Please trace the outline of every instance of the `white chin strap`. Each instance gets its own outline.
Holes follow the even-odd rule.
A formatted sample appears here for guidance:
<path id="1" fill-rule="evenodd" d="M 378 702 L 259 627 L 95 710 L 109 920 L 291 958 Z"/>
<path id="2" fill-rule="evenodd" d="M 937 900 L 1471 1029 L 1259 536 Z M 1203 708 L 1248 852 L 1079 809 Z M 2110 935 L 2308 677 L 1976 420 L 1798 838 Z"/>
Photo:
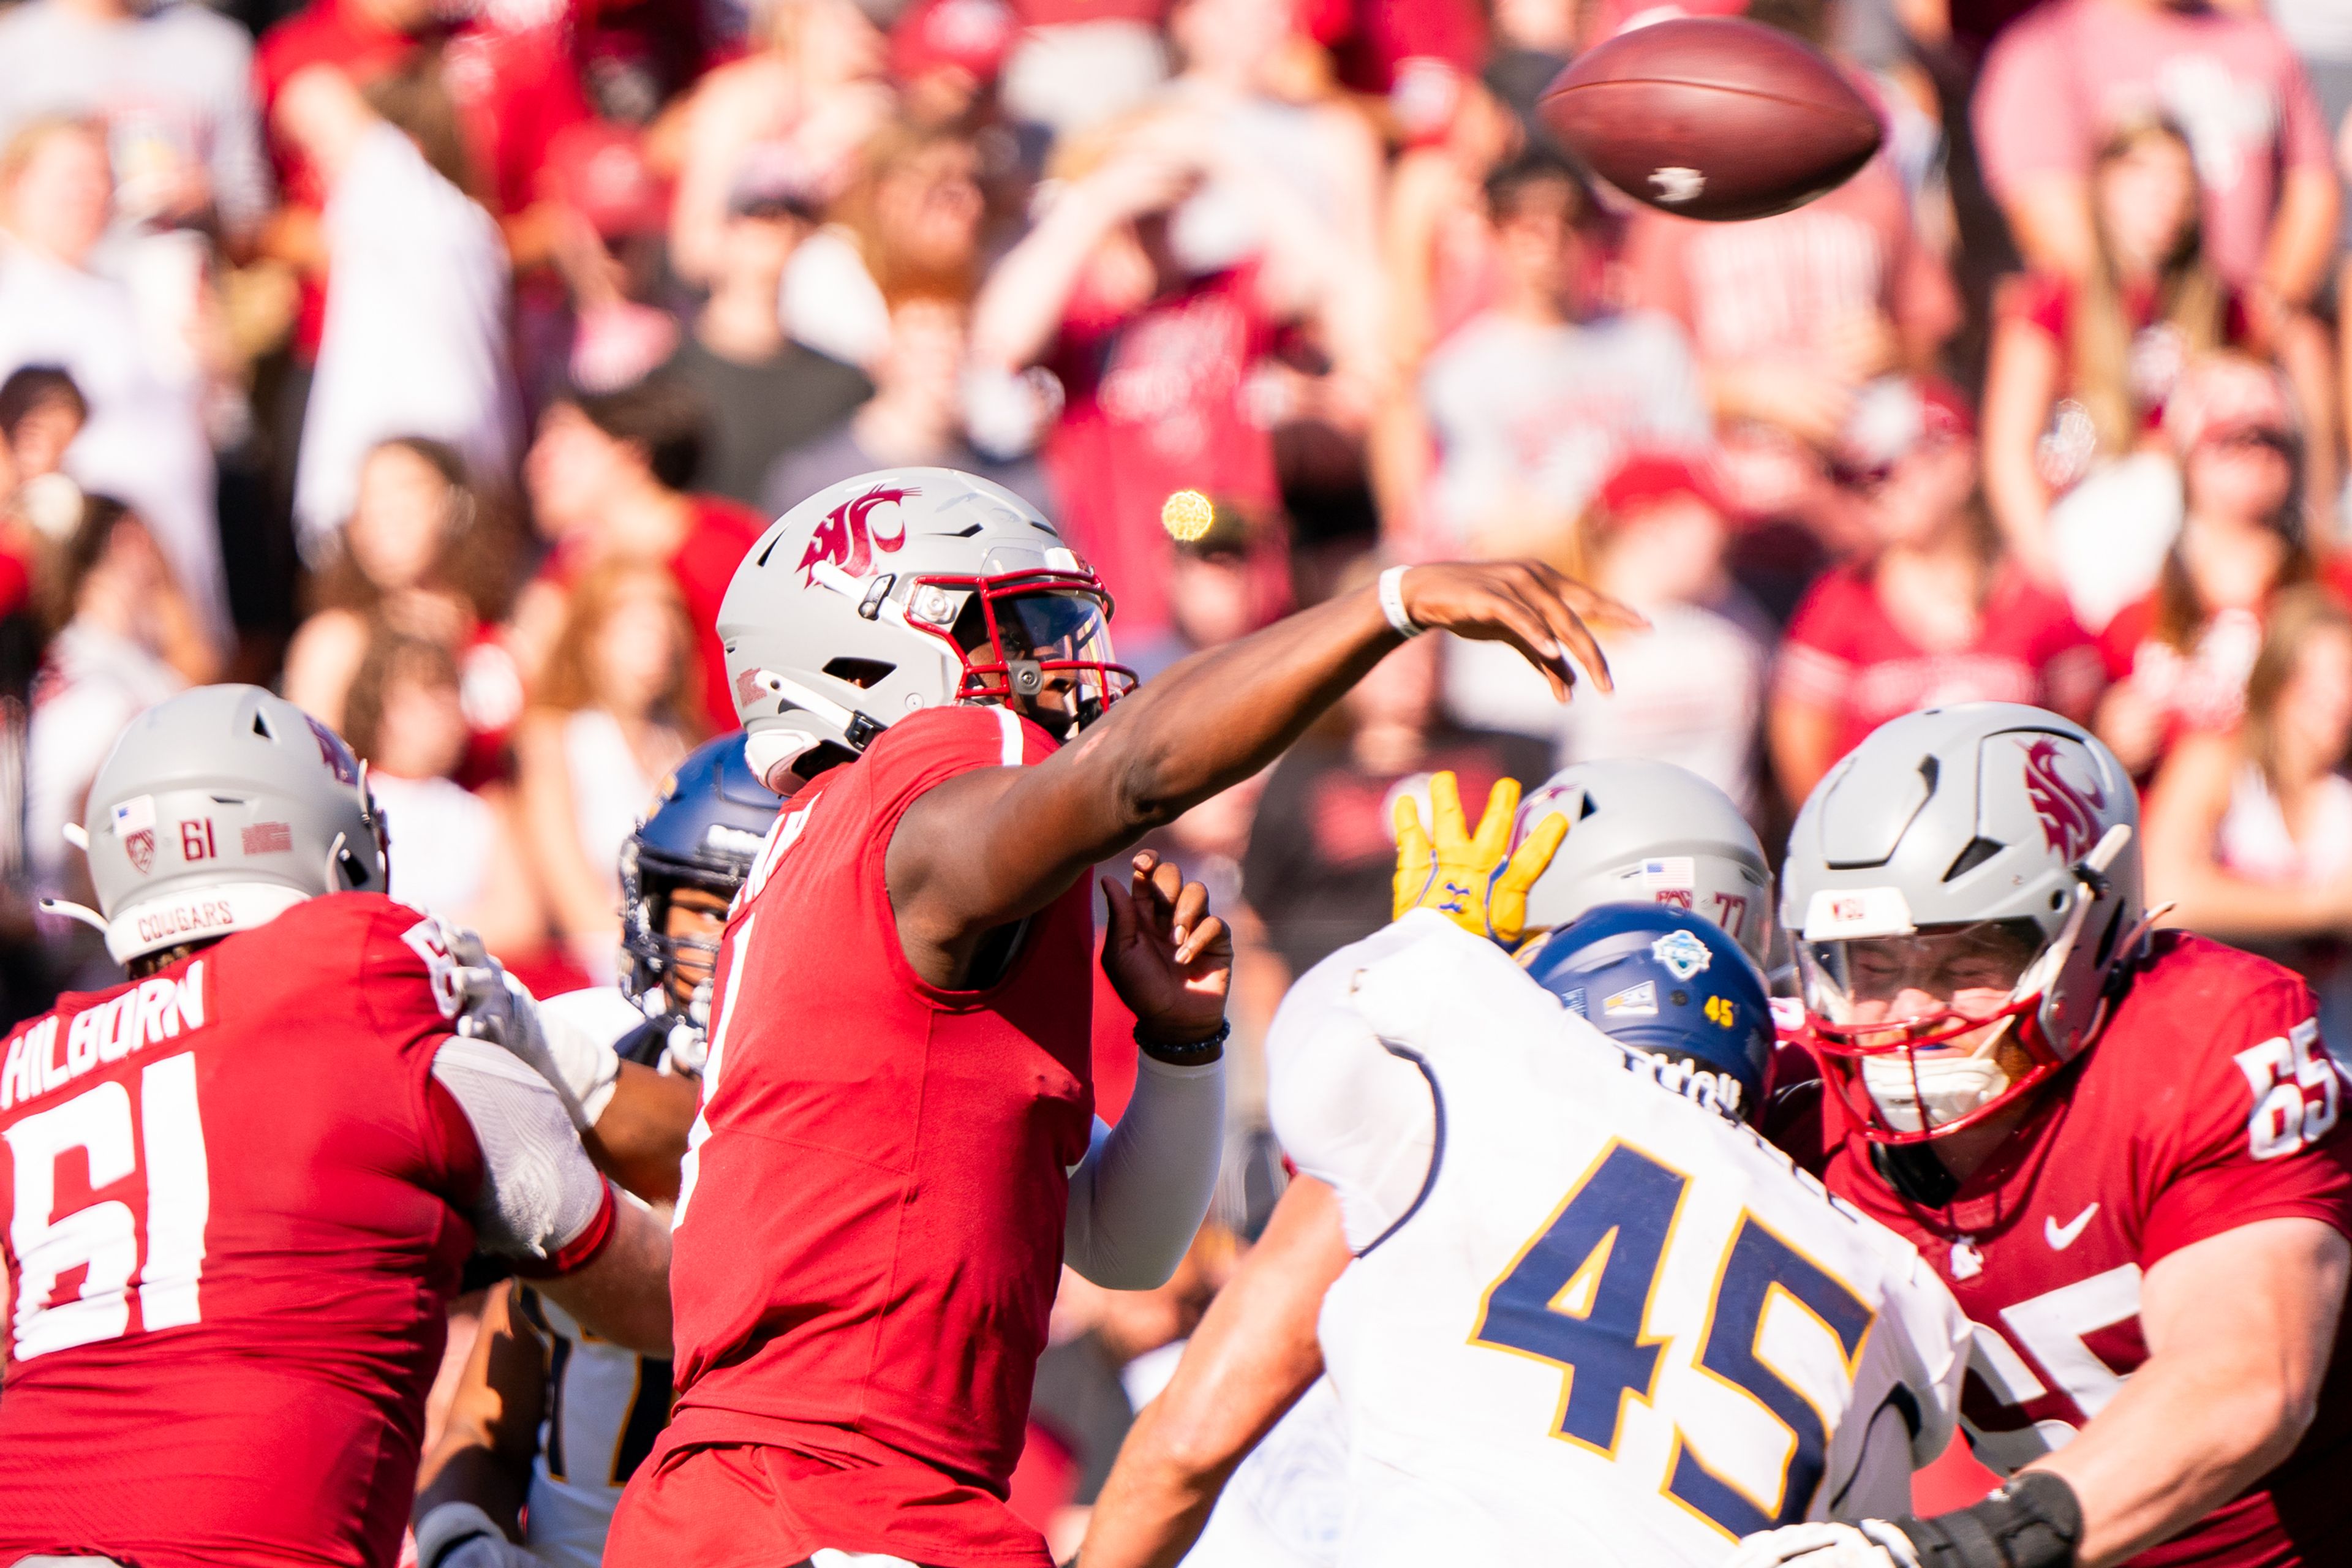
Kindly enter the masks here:
<path id="1" fill-rule="evenodd" d="M 770 789 L 775 787 L 768 782 L 779 768 L 788 765 L 818 744 L 816 738 L 796 731 L 769 730 L 748 733 L 744 746 L 745 761 L 755 777 Z"/>

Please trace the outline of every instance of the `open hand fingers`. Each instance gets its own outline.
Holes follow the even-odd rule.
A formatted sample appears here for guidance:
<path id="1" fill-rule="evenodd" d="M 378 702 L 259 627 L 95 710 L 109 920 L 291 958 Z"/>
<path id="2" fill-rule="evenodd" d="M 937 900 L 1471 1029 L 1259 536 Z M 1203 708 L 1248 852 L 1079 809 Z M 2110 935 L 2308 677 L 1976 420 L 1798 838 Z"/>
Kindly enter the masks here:
<path id="1" fill-rule="evenodd" d="M 1520 796 L 1520 785 L 1515 779 L 1505 777 L 1497 780 L 1492 788 L 1473 843 L 1475 853 L 1482 863 L 1492 864 L 1500 860 L 1510 837 Z"/>
<path id="2" fill-rule="evenodd" d="M 1647 625 L 1636 613 L 1590 589 L 1541 563 L 1518 563 L 1525 574 L 1518 585 L 1521 597 L 1540 618 L 1555 645 L 1587 670 L 1602 691 L 1613 691 L 1613 681 L 1604 655 L 1583 616 L 1588 612 L 1605 624 L 1637 629 Z"/>
<path id="3" fill-rule="evenodd" d="M 1106 952 L 1111 952 L 1131 940 L 1136 921 L 1135 907 L 1129 893 L 1106 876 L 1100 879 L 1105 897 L 1108 929 L 1106 938 Z"/>
<path id="4" fill-rule="evenodd" d="M 1456 775 L 1450 770 L 1439 770 L 1429 777 L 1428 788 L 1432 809 L 1432 836 L 1437 846 L 1459 845 L 1469 838 L 1465 814 L 1460 801 Z"/>
<path id="5" fill-rule="evenodd" d="M 1547 868 L 1570 829 L 1568 819 L 1561 813 L 1550 813 L 1538 823 L 1509 859 L 1502 878 L 1503 886 L 1520 891 L 1528 889 Z"/>
<path id="6" fill-rule="evenodd" d="M 1230 965 L 1233 951 L 1231 932 L 1220 916 L 1206 915 L 1191 927 L 1183 942 L 1174 955 L 1176 964 L 1187 967 L 1204 958 L 1219 959 Z"/>
<path id="7" fill-rule="evenodd" d="M 1432 852 L 1432 841 L 1422 824 L 1417 802 L 1411 793 L 1401 793 L 1397 799 L 1392 819 L 1401 865 L 1416 865 L 1426 860 Z"/>
<path id="8" fill-rule="evenodd" d="M 1190 935 L 1208 913 L 1208 895 L 1205 887 L 1197 881 L 1182 884 L 1174 904 L 1170 934 L 1180 948 L 1188 945 Z"/>

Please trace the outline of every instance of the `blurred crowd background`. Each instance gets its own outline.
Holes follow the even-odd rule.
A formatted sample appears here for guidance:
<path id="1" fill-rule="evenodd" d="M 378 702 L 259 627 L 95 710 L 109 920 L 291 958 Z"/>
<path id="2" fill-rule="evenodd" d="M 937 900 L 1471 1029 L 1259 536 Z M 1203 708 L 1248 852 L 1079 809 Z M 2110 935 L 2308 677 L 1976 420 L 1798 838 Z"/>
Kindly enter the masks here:
<path id="1" fill-rule="evenodd" d="M 618 931 L 616 852 L 665 769 L 733 718 L 711 620 L 733 568 L 768 519 L 835 480 L 885 465 L 949 464 L 996 478 L 1055 517 L 1117 596 L 1116 643 L 1144 676 L 1407 560 L 1541 556 L 1643 611 L 1653 629 L 1607 640 L 1618 690 L 1560 708 L 1508 652 L 1431 638 L 1409 644 L 1277 765 L 1161 836 L 1241 928 L 1232 1192 L 1183 1276 L 1148 1297 L 1066 1289 L 1022 1497 L 1066 1534 L 1125 1426 L 1278 1186 L 1252 1051 L 1290 975 L 1387 918 L 1392 799 L 1444 767 L 1475 805 L 1493 780 L 1622 754 L 1673 760 L 1721 784 L 1776 845 L 1797 802 L 1864 732 L 1907 709 L 1979 697 L 2036 702 L 2092 722 L 2144 784 L 2151 891 L 2180 921 L 2287 958 L 2321 989 L 2332 1040 L 2352 1040 L 2352 577 L 2343 504 L 2352 323 L 2341 178 L 2352 161 L 2352 5 L 2310 0 L 16 0 L 0 7 L 0 995 L 12 1018 L 114 974 L 94 931 L 37 903 L 91 897 L 63 833 L 121 727 L 182 686 L 232 677 L 272 685 L 350 736 L 389 811 L 396 894 L 471 924 L 542 993 L 608 980 Z M 1743 13 L 1828 48 L 1884 111 L 1885 151 L 1849 185 L 1791 215 L 1726 226 L 1666 218 L 1590 184 L 1534 118 L 1541 89 L 1580 49 L 1664 15 Z M 1132 1079 L 1124 1030 L 1105 1026 L 1105 1111 Z"/>

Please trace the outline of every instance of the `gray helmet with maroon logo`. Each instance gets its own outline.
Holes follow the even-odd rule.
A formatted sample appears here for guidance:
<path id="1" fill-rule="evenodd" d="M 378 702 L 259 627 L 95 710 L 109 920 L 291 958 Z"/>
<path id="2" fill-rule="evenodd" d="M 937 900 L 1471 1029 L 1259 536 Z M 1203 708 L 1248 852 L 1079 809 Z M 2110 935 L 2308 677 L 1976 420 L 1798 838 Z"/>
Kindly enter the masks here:
<path id="1" fill-rule="evenodd" d="M 2137 953 L 2144 913 L 2137 793 L 2110 750 L 2075 722 L 2028 705 L 1984 702 L 1934 708 L 1882 724 L 1824 777 L 1800 811 L 1782 872 L 1781 919 L 1796 943 L 1810 1031 L 1831 1078 L 1875 1138 L 1913 1142 L 1968 1126 L 2073 1059 L 2093 1036 L 2114 971 Z M 2014 976 L 2002 1005 L 1913 1017 L 1874 1016 L 1859 1004 L 1914 990 L 1932 996 L 1959 964 Z M 1999 971 L 1969 952 L 2003 954 Z"/>
<path id="2" fill-rule="evenodd" d="M 262 925 L 305 899 L 341 890 L 383 891 L 386 879 L 383 822 L 365 789 L 362 769 L 342 740 L 298 707 L 255 686 L 227 684 L 194 688 L 134 719 L 119 739 L 92 784 L 83 831 L 91 879 L 104 919 L 109 952 L 119 961 Z"/>
<path id="3" fill-rule="evenodd" d="M 781 766 L 814 751 L 825 762 L 851 758 L 892 722 L 910 712 L 961 701 L 1004 701 L 1067 687 L 1067 726 L 1087 723 L 1135 683 L 1132 673 L 1113 662 L 1108 630 L 1111 604 L 1101 584 L 1037 509 L 1003 487 L 953 469 L 906 467 L 841 480 L 794 507 L 769 529 L 735 573 L 717 618 L 736 708 L 747 732 L 746 756 L 756 777 L 772 782 Z"/>
<path id="4" fill-rule="evenodd" d="M 1526 922 L 1529 931 L 1563 927 L 1600 905 L 1631 901 L 1685 908 L 1722 927 L 1761 966 L 1770 939 L 1770 874 L 1759 839 L 1730 799 L 1708 781 L 1675 764 L 1649 760 L 1616 759 L 1581 763 L 1559 771 L 1524 798 L 1516 820 L 1513 847 L 1549 815 L 1564 815 L 1570 831 L 1546 868 L 1528 889 Z"/>

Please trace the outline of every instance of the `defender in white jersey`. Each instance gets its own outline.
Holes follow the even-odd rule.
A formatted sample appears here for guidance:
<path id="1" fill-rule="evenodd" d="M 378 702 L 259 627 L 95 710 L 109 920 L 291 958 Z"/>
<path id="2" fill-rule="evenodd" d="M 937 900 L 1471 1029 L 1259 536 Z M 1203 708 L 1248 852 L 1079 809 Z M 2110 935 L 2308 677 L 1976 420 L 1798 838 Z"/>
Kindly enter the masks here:
<path id="1" fill-rule="evenodd" d="M 1948 1442 L 1970 1331 L 1956 1303 L 1905 1241 L 1830 1197 L 1745 1126 L 1773 1038 L 1761 975 L 1717 926 L 1669 907 L 1613 905 L 1551 933 L 1525 971 L 1494 944 L 1420 911 L 1359 946 L 1341 997 L 1303 998 L 1319 1013 L 1276 1025 L 1304 1031 L 1272 1088 L 1275 1127 L 1296 1162 L 1336 1188 L 1357 1258 L 1325 1297 L 1319 1339 L 1349 1434 L 1349 1502 L 1339 1561 L 1351 1568 L 1467 1559 L 1484 1563 L 1715 1565 L 1741 1536 L 1778 1522 L 1906 1510 L 1910 1473 Z"/>
<path id="2" fill-rule="evenodd" d="M 1194 1333 L 1170 1384 L 1139 1416 L 1097 1500 L 1080 1556 L 1092 1568 L 1318 1568 L 1336 1563 L 1346 1503 L 1345 1432 L 1315 1333 L 1323 1298 L 1360 1246 L 1381 1234 L 1387 1218 L 1347 1235 L 1332 1188 L 1308 1173 L 1289 1183 L 1266 1226 Z M 1762 847 L 1737 807 L 1712 784 L 1672 764 L 1622 759 L 1573 764 L 1518 800 L 1516 781 L 1500 782 L 1474 831 L 1448 773 L 1432 778 L 1428 827 L 1409 798 L 1400 804 L 1395 913 L 1429 907 L 1509 949 L 1606 903 L 1633 900 L 1687 909 L 1716 921 L 1761 963 L 1770 933 L 1769 874 Z M 1346 994 L 1350 977 L 1384 937 L 1332 957 L 1299 978 L 1266 1046 L 1271 1073 L 1286 1074 L 1292 1040 Z M 1425 1133 L 1402 1161 L 1391 1217 L 1418 1194 L 1432 1144 Z M 1416 1075 L 1404 1083 L 1407 1121 L 1427 1093 Z M 1349 1101 L 1343 1095 L 1330 1110 L 1344 1121 Z"/>
<path id="3" fill-rule="evenodd" d="M 660 1204 L 676 1199 L 686 1138 L 697 1108 L 711 972 L 726 912 L 782 803 L 751 774 L 740 733 L 706 743 L 664 780 L 654 809 L 623 847 L 624 983 L 547 999 L 539 1008 L 556 1066 L 589 1115 L 618 1180 L 639 1197 Z M 519 1282 L 492 1293 L 442 1442 L 423 1466 L 415 1516 L 421 1568 L 597 1568 L 621 1491 L 667 1424 L 671 1365 L 586 1332 L 560 1308 Z"/>

